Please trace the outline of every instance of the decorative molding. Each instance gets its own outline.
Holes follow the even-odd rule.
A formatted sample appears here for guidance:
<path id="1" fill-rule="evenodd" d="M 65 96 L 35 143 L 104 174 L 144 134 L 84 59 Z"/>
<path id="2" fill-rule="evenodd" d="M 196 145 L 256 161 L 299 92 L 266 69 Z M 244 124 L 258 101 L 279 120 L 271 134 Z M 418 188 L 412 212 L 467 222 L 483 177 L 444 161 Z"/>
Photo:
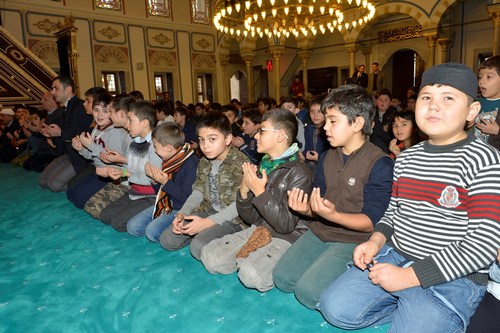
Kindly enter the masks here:
<path id="1" fill-rule="evenodd" d="M 114 29 L 110 26 L 107 27 L 97 31 L 110 40 L 114 39 L 122 34 L 115 29 Z"/>
<path id="2" fill-rule="evenodd" d="M 192 33 L 192 47 L 194 51 L 201 52 L 211 53 L 215 52 L 215 40 L 213 35 L 207 34 L 196 33 Z"/>
<path id="3" fill-rule="evenodd" d="M 94 48 L 96 63 L 100 64 L 117 65 L 121 66 L 129 64 L 128 49 L 124 47 L 107 46 L 97 45 Z"/>
<path id="4" fill-rule="evenodd" d="M 26 21 L 28 33 L 32 36 L 54 37 L 54 33 L 61 29 L 59 27 L 65 16 L 45 14 L 41 14 L 33 12 L 28 12 L 26 15 Z"/>
<path id="5" fill-rule="evenodd" d="M 58 51 L 56 42 L 51 40 L 29 40 L 28 43 L 30 50 L 41 60 L 53 69 L 58 70 L 60 65 L 59 64 Z"/>
<path id="6" fill-rule="evenodd" d="M 176 45 L 175 44 L 175 38 L 173 30 L 165 29 L 151 28 L 147 28 L 147 42 L 149 47 L 155 48 L 170 49 L 174 49 Z"/>
<path id="7" fill-rule="evenodd" d="M 149 62 L 150 66 L 159 67 L 177 67 L 177 63 L 176 54 L 175 52 L 171 52 L 156 50 L 148 50 Z"/>
<path id="8" fill-rule="evenodd" d="M 216 65 L 215 57 L 214 55 L 193 53 L 192 56 L 193 63 L 193 67 L 196 69 L 215 69 L 215 63 Z"/>
<path id="9" fill-rule="evenodd" d="M 50 33 L 57 30 L 57 22 L 53 22 L 51 21 L 47 18 L 44 19 L 35 23 L 33 23 L 37 28 L 46 32 L 46 33 Z"/>
<path id="10" fill-rule="evenodd" d="M 379 43 L 384 43 L 398 41 L 408 39 L 418 38 L 423 36 L 423 31 L 421 25 L 417 25 L 413 26 L 409 26 L 401 27 L 393 29 L 378 31 L 378 37 Z"/>

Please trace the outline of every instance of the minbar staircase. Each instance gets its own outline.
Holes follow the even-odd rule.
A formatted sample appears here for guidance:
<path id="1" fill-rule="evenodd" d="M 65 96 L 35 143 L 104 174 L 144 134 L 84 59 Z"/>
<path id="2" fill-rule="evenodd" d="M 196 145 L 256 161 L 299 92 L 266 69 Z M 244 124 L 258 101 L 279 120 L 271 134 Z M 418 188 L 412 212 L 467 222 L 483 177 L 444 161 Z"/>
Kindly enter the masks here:
<path id="1" fill-rule="evenodd" d="M 40 102 L 42 97 L 45 92 L 51 89 L 52 81 L 57 75 L 53 70 L 37 57 L 27 48 L 4 28 L 0 25 L 0 104 L 4 107 L 8 107 L 17 104 L 24 104 L 28 106 L 40 107 Z"/>

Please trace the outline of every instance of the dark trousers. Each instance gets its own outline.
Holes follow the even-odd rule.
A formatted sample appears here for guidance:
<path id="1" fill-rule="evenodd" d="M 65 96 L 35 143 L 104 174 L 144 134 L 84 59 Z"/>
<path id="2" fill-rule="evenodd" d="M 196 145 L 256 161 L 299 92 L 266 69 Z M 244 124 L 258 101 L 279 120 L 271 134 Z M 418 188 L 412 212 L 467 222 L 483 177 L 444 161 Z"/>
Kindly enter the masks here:
<path id="1" fill-rule="evenodd" d="M 133 200 L 130 199 L 128 193 L 127 193 L 103 209 L 100 215 L 100 218 L 103 223 L 111 225 L 114 229 L 120 232 L 127 232 L 126 225 L 129 219 L 145 209 L 155 204 L 155 197 L 149 197 Z"/>

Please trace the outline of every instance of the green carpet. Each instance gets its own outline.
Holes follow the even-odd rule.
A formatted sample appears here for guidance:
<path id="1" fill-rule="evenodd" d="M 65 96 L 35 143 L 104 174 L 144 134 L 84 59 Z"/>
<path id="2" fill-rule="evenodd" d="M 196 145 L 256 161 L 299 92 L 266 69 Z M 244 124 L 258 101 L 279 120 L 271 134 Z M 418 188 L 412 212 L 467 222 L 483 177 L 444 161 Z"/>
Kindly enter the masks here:
<path id="1" fill-rule="evenodd" d="M 0 318 L 0 332 L 271 332 L 345 332 L 328 325 L 318 311 L 309 310 L 300 305 L 292 295 L 275 290 L 265 293 L 247 289 L 240 284 L 236 275 L 210 275 L 189 253 L 188 248 L 174 253 L 165 252 L 159 245 L 118 232 L 94 219 L 68 202 L 64 193 L 55 193 L 38 188 L 37 175 L 2 163 L 0 167 Z M 387 327 L 379 327 L 358 332 L 385 332 Z"/>

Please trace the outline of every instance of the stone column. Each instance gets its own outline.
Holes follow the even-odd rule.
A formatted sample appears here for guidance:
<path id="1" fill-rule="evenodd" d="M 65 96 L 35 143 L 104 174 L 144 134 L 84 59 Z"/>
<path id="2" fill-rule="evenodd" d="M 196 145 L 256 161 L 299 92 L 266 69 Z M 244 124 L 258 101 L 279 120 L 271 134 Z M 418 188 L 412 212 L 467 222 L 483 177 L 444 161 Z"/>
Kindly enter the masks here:
<path id="1" fill-rule="evenodd" d="M 365 71 L 368 75 L 369 72 L 371 72 L 371 65 L 370 61 L 371 57 L 371 49 L 365 49 L 364 51 L 363 49 L 363 54 L 365 57 Z"/>
<path id="2" fill-rule="evenodd" d="M 253 70 L 253 60 L 255 56 L 255 52 L 250 52 L 248 53 L 242 53 L 241 55 L 244 60 L 246 65 L 247 79 L 247 89 L 248 101 L 251 102 L 255 101 L 254 89 Z"/>
<path id="3" fill-rule="evenodd" d="M 347 50 L 349 58 L 349 73 L 348 77 L 350 77 L 355 71 L 355 56 L 358 50 L 354 47 L 350 47 L 352 48 L 347 48 Z M 366 66 L 365 67 L 366 69 Z"/>
<path id="4" fill-rule="evenodd" d="M 223 102 L 225 103 L 229 103 L 230 97 L 230 79 L 228 76 L 228 72 L 229 56 L 224 54 L 220 54 L 219 57 L 219 64 L 221 69 L 222 79 L 222 92 L 221 97 Z"/>
<path id="5" fill-rule="evenodd" d="M 432 67 L 435 63 L 435 51 L 437 38 L 437 34 L 435 33 L 429 33 L 424 35 L 426 38 L 428 45 L 428 62 L 426 65 L 426 69 Z"/>
<path id="6" fill-rule="evenodd" d="M 303 72 L 303 77 L 304 93 L 305 95 L 308 91 L 308 74 L 307 69 L 308 71 L 307 63 L 308 65 L 308 60 L 310 57 L 311 51 L 307 49 L 305 49 L 298 52 L 298 55 L 302 62 Z"/>
<path id="7" fill-rule="evenodd" d="M 281 87 L 280 82 L 281 84 L 280 75 L 280 59 L 282 55 L 285 48 L 284 46 L 271 46 L 270 48 L 270 52 L 273 57 L 274 61 L 273 69 L 274 73 L 274 77 L 275 89 L 274 96 L 276 100 L 277 102 L 281 96 Z"/>
<path id="8" fill-rule="evenodd" d="M 487 5 L 487 7 L 489 14 L 493 21 L 494 26 L 493 41 L 493 55 L 500 55 L 500 3 L 496 3 L 496 4 Z"/>
<path id="9" fill-rule="evenodd" d="M 440 63 L 444 63 L 448 61 L 448 49 L 451 44 L 452 41 L 451 38 L 441 38 L 437 40 L 441 48 L 441 56 Z"/>

